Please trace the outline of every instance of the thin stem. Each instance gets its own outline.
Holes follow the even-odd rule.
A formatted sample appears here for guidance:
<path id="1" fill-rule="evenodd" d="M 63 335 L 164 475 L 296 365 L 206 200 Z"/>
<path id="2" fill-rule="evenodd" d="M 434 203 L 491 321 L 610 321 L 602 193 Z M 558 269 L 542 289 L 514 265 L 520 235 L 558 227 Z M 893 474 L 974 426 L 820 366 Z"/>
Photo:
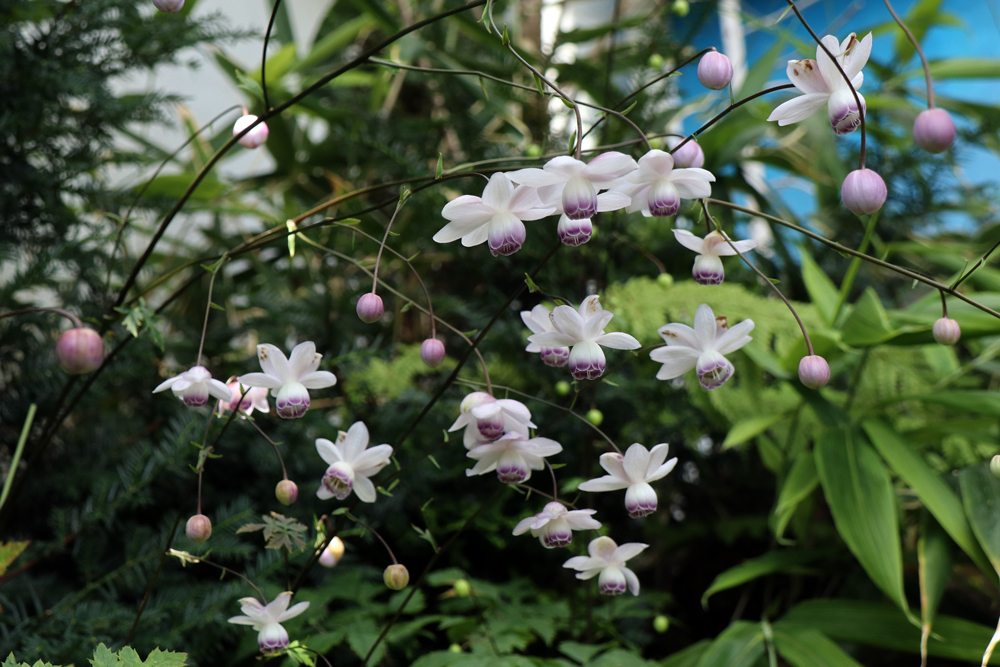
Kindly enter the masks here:
<path id="1" fill-rule="evenodd" d="M 545 464 L 550 473 L 551 478 L 553 487 L 552 500 L 558 502 L 558 487 L 556 478 L 554 470 L 552 466 L 548 460 L 543 458 Z"/>
<path id="2" fill-rule="evenodd" d="M 210 561 L 201 556 L 195 556 L 188 553 L 187 558 L 192 560 L 189 562 L 203 563 L 217 568 L 240 578 L 254 589 L 265 606 L 268 604 L 265 596 L 259 587 L 254 584 L 251 580 L 244 575 L 220 564 Z M 167 553 L 171 555 L 172 549 L 168 549 Z"/>
<path id="3" fill-rule="evenodd" d="M 181 518 L 181 514 L 178 514 L 172 527 L 167 541 L 166 548 L 152 577 L 140 605 L 135 618 L 123 643 L 123 646 L 127 646 L 133 637 L 152 592 L 171 548 L 174 537 Z"/>
<path id="4" fill-rule="evenodd" d="M 382 544 L 387 551 L 394 565 L 399 565 L 398 561 L 389 545 L 379 533 L 370 526 L 354 516 L 348 511 L 346 514 L 347 518 L 357 523 L 374 534 Z"/>
<path id="5" fill-rule="evenodd" d="M 225 253 L 219 264 L 212 273 L 209 286 L 207 303 L 200 343 L 197 358 L 196 366 L 201 366 L 201 360 L 205 338 L 207 331 L 207 326 L 212 304 L 212 296 L 215 279 L 220 269 L 226 258 Z"/>
<path id="6" fill-rule="evenodd" d="M 928 108 L 931 109 L 935 108 L 933 85 L 928 61 L 918 40 L 917 40 L 901 18 L 896 12 L 889 0 L 884 0 L 884 4 L 896 22 L 914 47 L 921 60 L 924 71 L 926 82 Z"/>
<path id="7" fill-rule="evenodd" d="M 997 241 L 984 256 L 977 261 L 975 265 L 962 275 L 952 286 L 953 289 L 956 288 L 969 277 L 979 268 L 983 265 L 990 256 L 1000 245 L 1000 241 Z"/>
<path id="8" fill-rule="evenodd" d="M 553 496 L 527 484 L 519 483 L 517 484 L 509 485 L 526 490 L 530 493 L 533 493 L 552 500 L 557 501 L 575 510 L 578 507 L 574 504 L 563 500 L 559 500 Z"/>
<path id="9" fill-rule="evenodd" d="M 662 80 L 669 77 L 673 74 L 681 69 L 688 64 L 698 59 L 705 54 L 712 51 L 716 51 L 716 47 L 709 47 L 695 54 L 695 55 L 681 63 L 669 71 L 655 78 L 642 86 L 618 102 L 612 108 L 617 109 L 637 95 L 649 87 Z"/>
<path id="10" fill-rule="evenodd" d="M 277 13 L 281 4 L 281 0 L 275 0 L 275 2 L 266 31 L 263 44 L 261 60 L 261 85 L 265 112 L 271 109 L 268 94 L 266 80 L 266 72 L 267 50 L 272 29 L 276 19 Z"/>
<path id="11" fill-rule="evenodd" d="M 860 268 L 862 258 L 855 256 L 850 265 L 841 286 L 833 318 L 834 323 L 838 320 Z M 869 217 L 862 243 L 858 249 L 860 253 L 864 253 L 870 243 L 879 215 L 878 211 Z"/>
<path id="12" fill-rule="evenodd" d="M 718 223 L 712 217 L 710 213 L 705 199 L 701 199 L 700 202 L 707 219 L 715 226 L 715 230 L 719 232 L 731 248 L 749 268 L 750 268 L 778 295 L 790 311 L 797 322 L 803 335 L 807 348 L 809 357 L 814 355 L 814 349 L 806 328 L 798 313 L 787 298 L 782 292 L 768 277 L 746 258 L 744 254 L 739 250 L 728 236 L 721 229 Z"/>
<path id="13" fill-rule="evenodd" d="M 947 304 L 944 291 L 939 291 L 940 296 L 942 304 L 942 309 L 943 317 L 946 318 L 948 317 Z"/>
<path id="14" fill-rule="evenodd" d="M 687 143 L 695 138 L 731 112 L 735 109 L 753 100 L 770 93 L 791 88 L 795 88 L 793 84 L 785 84 L 769 88 L 749 96 L 731 104 L 716 116 L 686 137 L 668 152 L 672 155 Z"/>
<path id="15" fill-rule="evenodd" d="M 63 309 L 42 307 L 32 307 L 9 312 L 0 315 L 0 320 L 7 318 L 25 314 L 45 312 L 57 314 L 69 319 L 73 324 L 74 328 L 82 328 L 83 324 L 79 317 Z"/>
<path id="16" fill-rule="evenodd" d="M 256 424 L 254 420 L 250 419 L 246 413 L 241 410 L 240 412 L 247 418 L 246 420 L 271 444 L 276 454 L 282 469 L 284 480 L 288 480 L 287 471 L 277 444 Z"/>
<path id="17" fill-rule="evenodd" d="M 0 508 L 2 508 L 8 496 L 15 475 L 18 469 L 20 459 L 36 413 L 37 405 L 33 403 L 30 405 L 20 434 L 17 443 L 3 487 L 2 492 L 0 492 Z"/>
<path id="18" fill-rule="evenodd" d="M 378 271 L 381 257 L 387 241 L 388 236 L 391 230 L 392 225 L 397 215 L 402 208 L 405 200 L 398 203 L 390 220 L 385 230 L 379 249 L 373 271 L 373 283 L 371 291 L 372 295 L 376 293 L 376 289 L 378 277 Z"/>

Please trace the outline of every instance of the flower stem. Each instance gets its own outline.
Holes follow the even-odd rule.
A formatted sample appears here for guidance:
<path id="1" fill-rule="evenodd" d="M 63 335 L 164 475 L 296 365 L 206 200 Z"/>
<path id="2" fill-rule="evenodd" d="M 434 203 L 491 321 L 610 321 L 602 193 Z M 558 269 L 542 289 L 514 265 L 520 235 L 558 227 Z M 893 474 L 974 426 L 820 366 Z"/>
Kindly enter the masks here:
<path id="1" fill-rule="evenodd" d="M 402 208 L 406 200 L 405 197 L 400 200 L 395 209 L 385 230 L 379 249 L 373 271 L 373 283 L 371 293 L 375 295 L 378 279 L 378 271 L 383 250 L 384 249 L 394 221 L 399 212 Z"/>
<path id="2" fill-rule="evenodd" d="M 832 321 L 834 324 L 838 320 L 860 268 L 861 261 L 861 257 L 855 256 L 848 268 L 848 270 L 842 283 Z M 870 243 L 876 224 L 879 214 L 878 210 L 869 217 L 862 243 L 858 249 L 860 253 L 864 253 Z"/>
<path id="3" fill-rule="evenodd" d="M 123 643 L 123 646 L 128 646 L 136 630 L 149 599 L 171 548 L 175 534 L 182 515 L 178 513 L 167 541 L 166 548 L 152 577 L 140 605 L 129 631 Z"/>
<path id="4" fill-rule="evenodd" d="M 344 513 L 349 519 L 357 523 L 374 534 L 386 549 L 394 565 L 398 565 L 398 561 L 388 544 L 384 539 L 377 531 L 367 524 L 363 522 L 349 512 Z"/>
<path id="5" fill-rule="evenodd" d="M 254 589 L 265 606 L 268 604 L 267 600 L 261 589 L 257 586 L 248 578 L 244 575 L 220 564 L 210 561 L 201 556 L 194 556 L 190 556 L 195 559 L 195 562 L 206 564 L 238 577 L 244 581 Z M 171 551 L 168 548 L 168 553 Z"/>
<path id="6" fill-rule="evenodd" d="M 794 88 L 794 85 L 789 83 L 766 89 L 735 102 L 730 105 L 717 115 L 686 137 L 668 152 L 672 155 L 687 143 L 695 138 L 731 112 L 737 108 L 753 100 L 773 92 Z"/>
<path id="7" fill-rule="evenodd" d="M 69 319 L 73 324 L 73 328 L 82 328 L 83 324 L 79 317 L 65 310 L 57 308 L 37 307 L 27 308 L 0 314 L 0 320 L 11 317 L 18 316 L 25 314 L 45 312 L 57 314 Z"/>
<path id="8" fill-rule="evenodd" d="M 201 361 L 204 343 L 207 331 L 207 326 L 212 304 L 212 297 L 215 279 L 222 265 L 227 260 L 227 255 L 224 253 L 218 264 L 214 268 L 210 282 L 207 302 L 202 334 L 198 352 L 196 366 L 201 366 Z"/>
<path id="9" fill-rule="evenodd" d="M 250 418 L 251 417 L 241 410 L 240 412 L 253 427 L 270 443 L 273 448 L 281 466 L 284 480 L 288 480 L 287 471 L 277 444 Z"/>
<path id="10" fill-rule="evenodd" d="M 543 459 L 546 466 L 550 473 L 551 478 L 553 487 L 552 497 L 553 501 L 558 502 L 558 487 L 556 478 L 554 470 L 552 466 L 547 459 Z"/>
<path id="11" fill-rule="evenodd" d="M 886 7 L 913 46 L 920 57 L 926 80 L 926 88 L 928 108 L 931 109 L 935 108 L 934 97 L 933 84 L 928 62 L 926 57 L 919 42 L 908 28 L 902 19 L 897 14 L 889 0 L 883 0 Z"/>
<path id="12" fill-rule="evenodd" d="M 275 2 L 264 37 L 261 59 L 261 85 L 265 112 L 271 109 L 269 100 L 266 81 L 266 73 L 267 51 L 268 44 L 278 11 L 281 4 L 281 0 L 275 0 Z"/>
<path id="13" fill-rule="evenodd" d="M 946 318 L 948 317 L 947 305 L 944 291 L 939 291 L 940 296 L 942 304 L 942 309 L 943 317 Z"/>

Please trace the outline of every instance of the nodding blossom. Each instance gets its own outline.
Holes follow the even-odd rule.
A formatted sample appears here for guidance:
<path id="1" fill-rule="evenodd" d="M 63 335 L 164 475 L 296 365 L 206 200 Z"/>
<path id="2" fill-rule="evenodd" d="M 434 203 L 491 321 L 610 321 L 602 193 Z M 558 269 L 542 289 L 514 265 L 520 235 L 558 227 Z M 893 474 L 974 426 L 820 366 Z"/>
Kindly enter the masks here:
<path id="1" fill-rule="evenodd" d="M 464 428 L 463 443 L 467 449 L 472 449 L 484 441 L 495 440 L 506 433 L 515 432 L 527 436 L 530 428 L 538 428 L 532 423 L 529 409 L 521 402 L 511 399 L 497 399 L 485 392 L 473 392 L 465 397 L 460 406 L 460 415 L 450 428 L 449 432 Z"/>
<path id="2" fill-rule="evenodd" d="M 242 607 L 243 616 L 235 616 L 227 620 L 229 623 L 252 626 L 254 630 L 258 630 L 258 645 L 261 653 L 266 655 L 280 652 L 289 645 L 289 637 L 287 632 L 280 624 L 297 616 L 304 612 L 309 606 L 310 602 L 301 602 L 289 608 L 290 603 L 293 593 L 285 591 L 280 594 L 266 606 L 260 603 L 256 598 L 248 597 L 239 600 Z"/>
<path id="3" fill-rule="evenodd" d="M 622 178 L 620 183 L 613 188 L 613 192 L 619 192 L 631 198 L 631 203 L 628 208 L 629 212 L 641 211 L 644 217 L 666 217 L 676 215 L 680 207 L 681 199 L 700 199 L 712 196 L 710 183 L 715 181 L 714 175 L 709 171 L 699 168 L 675 169 L 674 159 L 671 154 L 654 148 L 638 160 L 638 169 Z"/>
<path id="4" fill-rule="evenodd" d="M 852 91 L 835 64 L 818 44 L 815 59 L 789 61 L 786 70 L 789 80 L 803 94 L 783 103 L 773 110 L 767 120 L 776 121 L 782 126 L 805 120 L 825 105 L 828 109 L 828 117 L 835 133 L 839 135 L 852 132 L 860 125 L 862 116 L 865 112 L 865 99 L 858 93 L 861 105 L 860 109 Z M 834 56 L 849 78 L 855 91 L 860 90 L 864 77 L 862 70 L 869 58 L 872 45 L 871 32 L 859 42 L 854 32 L 841 43 L 835 36 L 827 35 L 821 41 Z"/>
<path id="5" fill-rule="evenodd" d="M 723 356 L 741 348 L 752 340 L 748 333 L 754 329 L 753 320 L 745 320 L 729 329 L 725 317 L 716 318 L 708 304 L 702 304 L 696 310 L 694 328 L 678 323 L 664 325 L 657 331 L 665 341 L 667 346 L 653 350 L 650 354 L 651 359 L 663 364 L 655 378 L 662 380 L 669 380 L 680 376 L 695 368 L 701 386 L 707 390 L 719 389 L 732 375 L 735 367 Z"/>
<path id="6" fill-rule="evenodd" d="M 674 229 L 673 232 L 677 241 L 682 245 L 699 254 L 694 263 L 692 275 L 696 282 L 703 285 L 718 285 L 722 283 L 725 275 L 721 257 L 737 255 L 736 249 L 743 253 L 756 248 L 757 242 L 753 240 L 734 241 L 731 246 L 724 235 L 717 231 L 710 232 L 702 239 L 686 230 Z"/>
<path id="7" fill-rule="evenodd" d="M 512 182 L 537 189 L 538 195 L 545 206 L 556 207 L 555 212 L 566 215 L 569 220 L 580 220 L 592 218 L 597 212 L 617 210 L 629 205 L 629 199 L 620 193 L 610 192 L 598 194 L 599 190 L 612 188 L 617 179 L 636 169 L 636 163 L 631 157 L 614 151 L 595 156 L 588 164 L 567 155 L 554 158 L 544 165 L 542 169 L 534 168 L 521 169 L 507 174 Z"/>
<path id="8" fill-rule="evenodd" d="M 562 452 L 562 446 L 556 441 L 546 438 L 539 437 L 528 439 L 526 435 L 516 432 L 510 432 L 495 441 L 479 444 L 467 453 L 467 457 L 478 460 L 473 468 L 465 470 L 467 476 L 481 475 L 496 470 L 499 481 L 509 484 L 516 484 L 526 481 L 530 478 L 532 470 L 542 470 L 544 466 L 544 458 Z"/>
<path id="9" fill-rule="evenodd" d="M 545 505 L 542 512 L 524 519 L 517 524 L 513 531 L 513 535 L 517 536 L 529 531 L 533 537 L 538 537 L 542 545 L 546 548 L 554 548 L 568 546 L 572 541 L 572 530 L 596 530 L 601 527 L 601 523 L 591 517 L 597 511 L 592 509 L 568 511 L 561 502 L 550 502 Z"/>
<path id="10" fill-rule="evenodd" d="M 579 556 L 571 558 L 564 563 L 563 567 L 578 570 L 576 578 L 586 580 L 599 575 L 599 592 L 605 595 L 621 595 L 628 589 L 634 596 L 639 594 L 640 584 L 636 575 L 623 564 L 643 551 L 648 545 L 640 543 L 629 543 L 619 546 L 611 538 L 602 536 L 592 540 L 588 546 L 589 557 Z"/>
<path id="11" fill-rule="evenodd" d="M 556 330 L 529 335 L 528 340 L 543 347 L 570 347 L 568 362 L 571 373 L 577 379 L 597 379 L 605 372 L 606 360 L 602 347 L 628 350 L 641 348 L 641 344 L 633 336 L 623 333 L 605 333 L 604 328 L 614 316 L 612 312 L 604 310 L 600 304 L 598 295 L 591 295 L 585 299 L 578 310 L 568 306 L 556 306 L 551 315 L 551 321 Z"/>
<path id="12" fill-rule="evenodd" d="M 321 482 L 317 495 L 320 499 L 336 498 L 342 501 L 353 491 L 362 502 L 375 503 L 377 496 L 375 487 L 369 478 L 375 475 L 388 464 L 393 450 L 392 446 L 385 443 L 368 449 L 369 431 L 363 422 L 357 421 L 345 432 L 339 432 L 336 444 L 324 438 L 316 439 L 316 446 L 318 453 L 329 466 Z"/>
<path id="13" fill-rule="evenodd" d="M 194 366 L 188 370 L 159 384 L 151 393 L 157 393 L 171 388 L 173 393 L 187 405 L 193 407 L 201 406 L 206 404 L 210 395 L 222 401 L 232 402 L 232 395 L 230 389 L 220 381 L 213 379 L 210 372 L 204 366 Z"/>
<path id="14" fill-rule="evenodd" d="M 542 203 L 535 189 L 527 187 L 515 188 L 506 174 L 497 173 L 490 177 L 481 197 L 462 195 L 445 205 L 441 214 L 450 222 L 432 237 L 436 243 L 447 243 L 461 239 L 463 246 L 473 247 L 487 241 L 492 255 L 511 255 L 520 249 L 526 238 L 526 230 L 523 222 L 536 220 L 554 214 L 555 208 Z"/>
<path id="15" fill-rule="evenodd" d="M 271 395 L 276 397 L 276 407 L 278 416 L 282 418 L 298 418 L 303 416 L 309 408 L 310 400 L 308 389 L 317 389 L 332 386 L 338 381 L 333 373 L 317 370 L 322 359 L 322 355 L 317 353 L 314 342 L 309 341 L 298 344 L 292 351 L 291 357 L 287 358 L 279 348 L 270 344 L 257 345 L 258 358 L 263 372 L 246 374 L 240 377 L 239 381 L 242 385 L 252 387 L 263 387 L 271 390 Z"/>
<path id="16" fill-rule="evenodd" d="M 269 413 L 268 394 L 267 389 L 262 387 L 245 387 L 240 384 L 235 377 L 231 377 L 226 386 L 230 389 L 232 396 L 232 401 L 219 401 L 218 412 L 219 417 L 235 408 L 244 412 L 247 417 L 255 410 L 264 413 Z"/>
<path id="17" fill-rule="evenodd" d="M 525 325 L 534 333 L 556 332 L 556 328 L 551 319 L 551 311 L 545 306 L 538 304 L 530 311 L 521 311 L 520 315 Z M 569 348 L 564 346 L 549 347 L 530 342 L 525 350 L 530 353 L 539 353 L 542 361 L 547 365 L 555 367 L 565 366 L 568 362 Z"/>
<path id="18" fill-rule="evenodd" d="M 608 475 L 581 483 L 578 488 L 582 491 L 593 492 L 602 492 L 626 489 L 625 500 L 626 508 L 631 518 L 641 518 L 654 512 L 657 508 L 657 495 L 649 483 L 665 477 L 675 466 L 677 462 L 676 456 L 667 462 L 668 444 L 662 443 L 648 450 L 640 444 L 634 442 L 623 455 L 616 452 L 601 454 L 600 463 Z"/>

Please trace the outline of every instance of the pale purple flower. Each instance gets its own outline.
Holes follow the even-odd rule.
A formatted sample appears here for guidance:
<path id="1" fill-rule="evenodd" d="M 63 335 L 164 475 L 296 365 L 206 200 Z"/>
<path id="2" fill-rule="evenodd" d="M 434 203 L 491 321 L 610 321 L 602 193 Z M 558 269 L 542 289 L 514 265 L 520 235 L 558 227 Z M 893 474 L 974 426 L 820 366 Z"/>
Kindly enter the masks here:
<path id="1" fill-rule="evenodd" d="M 754 329 L 753 320 L 745 320 L 729 329 L 724 317 L 716 318 L 711 308 L 705 303 L 696 310 L 694 328 L 678 323 L 664 325 L 657 331 L 666 342 L 666 346 L 650 351 L 650 358 L 663 364 L 655 378 L 662 380 L 669 380 L 680 376 L 692 369 L 696 369 L 700 385 L 709 391 L 719 388 L 731 377 L 735 367 L 723 356 L 741 348 L 752 340 L 748 333 Z"/>
<path id="2" fill-rule="evenodd" d="M 636 162 L 630 157 L 618 152 L 606 152 L 592 159 L 589 164 L 568 156 L 560 156 L 552 159 L 541 168 L 525 168 L 507 174 L 512 182 L 537 189 L 539 198 L 547 206 L 555 207 L 555 211 L 572 220 L 591 219 L 597 212 L 617 210 L 630 205 L 627 197 L 615 192 L 598 194 L 599 190 L 610 188 L 618 179 L 636 168 Z"/>
<path id="3" fill-rule="evenodd" d="M 526 435 L 516 432 L 510 432 L 495 441 L 479 444 L 468 452 L 467 456 L 477 461 L 473 468 L 465 470 L 467 476 L 481 475 L 496 470 L 499 480 L 504 483 L 515 484 L 523 482 L 530 478 L 532 470 L 542 470 L 544 466 L 544 458 L 562 452 L 562 446 L 556 441 L 546 438 L 539 437 L 528 439 Z"/>
<path id="4" fill-rule="evenodd" d="M 230 389 L 232 396 L 232 401 L 220 401 L 218 408 L 218 415 L 221 416 L 236 407 L 248 416 L 252 414 L 254 410 L 264 413 L 269 413 L 268 392 L 265 387 L 243 387 L 234 376 L 225 385 Z M 240 400 L 238 407 L 234 405 Z"/>
<path id="5" fill-rule="evenodd" d="M 151 393 L 156 393 L 169 389 L 188 406 L 195 407 L 205 405 L 210 395 L 222 401 L 232 401 L 231 390 L 221 381 L 213 379 L 210 372 L 204 366 L 194 366 L 188 370 L 159 384 Z"/>
<path id="6" fill-rule="evenodd" d="M 556 332 L 556 328 L 551 319 L 551 311 L 545 306 L 538 304 L 530 311 L 521 311 L 520 315 L 525 325 L 534 333 Z M 530 342 L 525 349 L 531 353 L 540 353 L 541 359 L 546 365 L 557 367 L 565 366 L 568 362 L 569 348 L 564 346 L 549 347 Z"/>
<path id="7" fill-rule="evenodd" d="M 509 432 L 515 432 L 527 436 L 530 428 L 538 428 L 532 423 L 529 409 L 522 403 L 513 399 L 497 399 L 486 392 L 473 392 L 465 397 L 460 406 L 460 415 L 450 428 L 449 432 L 464 428 L 463 443 L 467 449 L 471 449 L 485 441 L 493 440 Z"/>
<path id="8" fill-rule="evenodd" d="M 601 523 L 591 517 L 597 511 L 592 509 L 568 511 L 561 502 L 550 502 L 545 505 L 542 512 L 524 519 L 517 524 L 513 531 L 513 535 L 517 536 L 529 531 L 533 537 L 537 537 L 545 548 L 563 547 L 572 543 L 572 530 L 596 530 L 601 527 Z"/>
<path id="9" fill-rule="evenodd" d="M 314 342 L 308 341 L 299 344 L 292 350 L 291 357 L 287 358 L 279 348 L 270 344 L 257 345 L 258 358 L 263 372 L 246 374 L 240 377 L 239 381 L 242 385 L 252 387 L 263 387 L 271 390 L 271 395 L 276 397 L 276 407 L 278 416 L 282 418 L 299 418 L 305 414 L 310 404 L 308 389 L 318 389 L 335 385 L 337 380 L 333 373 L 317 370 L 323 355 L 316 353 Z"/>
<path id="10" fill-rule="evenodd" d="M 566 245 L 573 247 L 581 245 L 587 242 L 591 239 L 593 232 L 593 225 L 590 218 L 586 218 L 575 220 L 571 219 L 565 214 L 561 214 L 557 227 L 557 233 L 561 242 Z"/>
<path id="11" fill-rule="evenodd" d="M 674 468 L 677 462 L 676 456 L 667 462 L 668 444 L 662 443 L 649 450 L 636 442 L 628 448 L 624 456 L 616 452 L 601 454 L 600 463 L 608 475 L 581 483 L 578 488 L 582 491 L 599 492 L 626 490 L 625 501 L 626 508 L 631 518 L 639 518 L 653 513 L 657 508 L 657 495 L 649 483 L 663 478 Z"/>
<path id="12" fill-rule="evenodd" d="M 757 246 L 757 242 L 753 240 L 734 241 L 731 246 L 724 235 L 717 231 L 710 232 L 702 239 L 686 230 L 674 229 L 673 232 L 677 241 L 682 245 L 699 254 L 694 263 L 692 274 L 696 282 L 703 285 L 718 285 L 722 283 L 725 275 L 721 257 L 736 255 L 738 250 L 742 253 L 748 252 Z"/>
<path id="13" fill-rule="evenodd" d="M 629 543 L 619 546 L 611 538 L 602 536 L 592 540 L 588 546 L 589 557 L 579 556 L 571 558 L 564 563 L 563 567 L 578 570 L 576 578 L 586 580 L 599 575 L 599 592 L 605 595 L 619 595 L 628 590 L 634 595 L 639 595 L 640 584 L 636 575 L 623 564 L 643 551 L 648 545 L 640 543 Z"/>
<path id="14" fill-rule="evenodd" d="M 613 313 L 604 310 L 600 304 L 598 295 L 591 295 L 585 299 L 578 310 L 568 306 L 558 306 L 552 311 L 551 320 L 556 331 L 542 332 L 529 336 L 528 340 L 543 347 L 571 347 L 568 361 L 571 372 L 576 379 L 596 379 L 603 375 L 606 365 L 606 359 L 602 347 L 629 350 L 641 347 L 640 342 L 630 335 L 623 333 L 605 333 L 604 328 L 613 317 Z"/>
<path id="15" fill-rule="evenodd" d="M 654 148 L 638 160 L 638 169 L 624 177 L 612 190 L 630 197 L 631 203 L 628 208 L 629 212 L 641 211 L 644 216 L 663 217 L 676 215 L 680 207 L 680 199 L 701 199 L 711 196 L 711 184 L 716 178 L 709 171 L 699 168 L 675 169 L 673 157 L 668 153 Z"/>
<path id="16" fill-rule="evenodd" d="M 297 616 L 304 612 L 309 606 L 310 602 L 301 602 L 289 608 L 290 603 L 293 593 L 285 591 L 265 606 L 255 598 L 247 597 L 239 600 L 242 606 L 243 616 L 237 616 L 227 619 L 229 623 L 252 626 L 254 630 L 259 631 L 258 638 L 258 645 L 261 653 L 266 654 L 278 653 L 286 648 L 289 643 L 289 637 L 287 632 L 280 624 Z"/>
<path id="17" fill-rule="evenodd" d="M 324 438 L 316 439 L 316 446 L 318 453 L 329 466 L 323 478 L 316 495 L 321 499 L 336 498 L 343 501 L 353 490 L 360 500 L 367 503 L 374 503 L 377 497 L 375 487 L 369 478 L 375 475 L 389 463 L 393 450 L 392 446 L 384 443 L 368 449 L 369 431 L 363 422 L 359 421 L 353 424 L 347 432 L 339 431 L 336 444 Z"/>

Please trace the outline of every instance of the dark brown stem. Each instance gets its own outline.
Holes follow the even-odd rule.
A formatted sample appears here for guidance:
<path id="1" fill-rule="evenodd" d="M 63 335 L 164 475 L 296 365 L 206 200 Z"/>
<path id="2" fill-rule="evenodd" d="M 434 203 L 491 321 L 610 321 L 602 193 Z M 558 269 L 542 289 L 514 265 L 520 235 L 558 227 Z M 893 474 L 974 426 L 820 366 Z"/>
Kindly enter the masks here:
<path id="1" fill-rule="evenodd" d="M 266 31 L 263 44 L 261 60 L 261 85 L 265 112 L 271 109 L 267 90 L 266 75 L 267 47 L 276 17 L 277 13 L 281 4 L 281 0 L 275 0 L 275 2 Z"/>
<path id="2" fill-rule="evenodd" d="M 947 318 L 948 316 L 947 305 L 944 291 L 939 291 L 940 296 L 942 305 L 943 318 Z"/>
<path id="3" fill-rule="evenodd" d="M 685 138 L 668 152 L 672 155 L 687 143 L 695 138 L 731 112 L 735 109 L 757 98 L 770 93 L 791 88 L 795 88 L 793 84 L 783 84 L 759 92 L 742 99 L 732 104 L 706 123 Z"/>
<path id="4" fill-rule="evenodd" d="M 935 108 L 933 85 L 930 71 L 929 64 L 920 44 L 894 9 L 889 0 L 884 0 L 884 4 L 896 22 L 905 34 L 913 46 L 920 57 L 925 76 L 926 82 L 928 108 L 931 109 Z"/>
<path id="5" fill-rule="evenodd" d="M 277 444 L 245 413 L 243 413 L 249 423 L 270 443 L 273 448 L 281 466 L 284 480 L 288 480 L 287 471 Z"/>
<path id="6" fill-rule="evenodd" d="M 387 551 L 394 565 L 399 565 L 398 561 L 389 545 L 379 533 L 371 527 L 354 516 L 350 512 L 346 512 L 346 517 L 357 523 L 374 534 L 375 536 L 382 544 Z"/>

